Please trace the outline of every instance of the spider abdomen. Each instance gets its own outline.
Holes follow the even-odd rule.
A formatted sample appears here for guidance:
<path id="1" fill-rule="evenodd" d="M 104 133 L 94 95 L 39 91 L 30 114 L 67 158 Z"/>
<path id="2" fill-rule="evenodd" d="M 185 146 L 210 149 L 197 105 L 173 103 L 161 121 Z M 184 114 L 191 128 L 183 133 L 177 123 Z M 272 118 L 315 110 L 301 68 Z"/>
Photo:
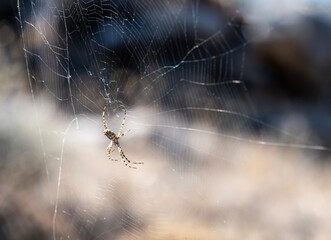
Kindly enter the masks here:
<path id="1" fill-rule="evenodd" d="M 118 139 L 116 135 L 112 132 L 108 130 L 105 130 L 104 132 L 104 136 L 105 134 L 110 140 L 114 142 L 114 144 L 118 145 Z"/>

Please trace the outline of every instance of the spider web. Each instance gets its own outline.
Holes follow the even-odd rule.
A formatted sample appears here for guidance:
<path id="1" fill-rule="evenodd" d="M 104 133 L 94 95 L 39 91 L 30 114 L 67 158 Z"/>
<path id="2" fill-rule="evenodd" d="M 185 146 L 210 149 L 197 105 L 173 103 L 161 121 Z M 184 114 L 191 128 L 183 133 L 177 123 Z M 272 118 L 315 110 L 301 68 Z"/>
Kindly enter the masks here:
<path id="1" fill-rule="evenodd" d="M 18 1 L 19 20 L 21 28 L 31 93 L 35 103 L 38 131 L 44 163 L 48 194 L 47 198 L 52 208 L 51 236 L 55 239 L 73 238 L 90 239 L 148 239 L 143 236 L 153 236 L 157 239 L 163 239 L 158 234 L 166 229 L 171 222 L 208 215 L 203 209 L 198 211 L 192 205 L 204 202 L 203 189 L 211 182 L 199 171 L 213 162 L 232 162 L 229 156 L 241 142 L 254 145 L 323 150 L 324 147 L 305 142 L 258 119 L 244 81 L 247 51 L 250 45 L 270 32 L 272 28 L 265 29 L 253 37 L 245 36 L 240 12 L 215 3 L 200 1 L 114 1 L 104 0 L 94 1 Z M 109 129 L 117 134 L 126 109 L 127 115 L 124 130 L 132 130 L 119 141 L 127 157 L 134 162 L 145 161 L 136 171 L 123 166 L 117 153 L 112 153 L 120 162 L 109 162 L 105 152 L 109 143 L 102 134 L 102 111 L 105 101 L 109 104 L 105 115 Z M 264 135 L 259 133 L 259 129 L 265 129 L 273 135 L 282 135 L 282 141 L 269 141 Z M 191 240 L 197 233 L 193 229 L 177 235 Z M 174 191 L 172 198 L 164 198 L 163 194 Z M 220 219 L 212 222 L 217 230 Z M 174 217 L 176 210 L 180 212 L 179 217 Z"/>

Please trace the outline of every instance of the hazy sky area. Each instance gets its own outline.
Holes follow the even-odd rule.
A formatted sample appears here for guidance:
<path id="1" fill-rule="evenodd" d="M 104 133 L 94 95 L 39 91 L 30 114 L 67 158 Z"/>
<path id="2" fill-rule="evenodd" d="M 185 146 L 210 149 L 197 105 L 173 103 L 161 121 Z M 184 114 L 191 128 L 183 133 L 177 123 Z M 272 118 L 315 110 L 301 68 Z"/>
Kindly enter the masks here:
<path id="1" fill-rule="evenodd" d="M 249 18 L 253 20 L 263 19 L 272 21 L 282 19 L 285 17 L 297 17 L 298 15 L 305 14 L 315 13 L 328 14 L 331 7 L 331 0 L 254 0 L 250 1 L 242 0 L 238 0 L 239 5 L 242 11 L 247 14 Z"/>
<path id="2" fill-rule="evenodd" d="M 269 31 L 270 27 L 275 25 L 287 25 L 297 21 L 297 20 L 301 21 L 303 16 L 312 15 L 316 16 L 320 16 L 324 18 L 330 18 L 330 22 L 331 20 L 330 14 L 331 10 L 331 0 L 253 0 L 249 1 L 245 0 L 236 0 L 238 3 L 238 8 L 243 16 L 244 15 L 246 21 L 250 23 L 250 26 L 259 32 L 262 31 Z"/>

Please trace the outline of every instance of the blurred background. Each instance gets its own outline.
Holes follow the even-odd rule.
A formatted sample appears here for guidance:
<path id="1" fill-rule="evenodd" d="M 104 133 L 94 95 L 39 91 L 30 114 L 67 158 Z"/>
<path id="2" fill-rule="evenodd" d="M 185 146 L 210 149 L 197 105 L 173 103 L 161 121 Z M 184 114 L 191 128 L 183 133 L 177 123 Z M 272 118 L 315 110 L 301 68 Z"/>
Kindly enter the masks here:
<path id="1" fill-rule="evenodd" d="M 0 150 L 0 239 L 219 239 L 329 239 L 331 220 L 330 200 L 331 154 L 331 19 L 329 15 L 331 3 L 322 0 L 290 1 L 223 1 L 219 0 L 135 1 L 19 1 L 1 0 L 0 5 Z M 116 148 L 112 155 L 118 162 L 108 161 L 106 149 L 110 141 L 103 135 L 102 111 L 107 101 L 106 120 L 111 131 L 117 133 L 121 126 L 125 109 L 127 114 L 124 131 L 131 131 L 119 140 L 124 153 L 131 161 L 144 162 L 135 169 L 125 168 Z"/>

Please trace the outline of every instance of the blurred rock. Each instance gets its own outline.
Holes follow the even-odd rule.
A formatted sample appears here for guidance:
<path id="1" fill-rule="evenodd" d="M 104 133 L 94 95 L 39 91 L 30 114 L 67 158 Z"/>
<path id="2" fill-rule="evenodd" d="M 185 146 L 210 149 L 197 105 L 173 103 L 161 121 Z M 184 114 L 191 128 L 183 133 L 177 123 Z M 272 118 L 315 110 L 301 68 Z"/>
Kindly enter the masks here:
<path id="1" fill-rule="evenodd" d="M 328 17 L 315 15 L 313 16 L 304 16 L 291 24 L 276 27 L 268 38 L 251 46 L 249 53 L 248 61 L 251 61 L 246 68 L 246 81 L 250 95 L 252 99 L 259 119 L 275 125 L 279 125 L 285 120 L 293 115 L 300 115 L 308 121 L 308 125 L 312 130 L 320 139 L 321 143 L 330 146 L 331 140 L 331 83 L 330 79 L 331 75 L 331 21 Z"/>

